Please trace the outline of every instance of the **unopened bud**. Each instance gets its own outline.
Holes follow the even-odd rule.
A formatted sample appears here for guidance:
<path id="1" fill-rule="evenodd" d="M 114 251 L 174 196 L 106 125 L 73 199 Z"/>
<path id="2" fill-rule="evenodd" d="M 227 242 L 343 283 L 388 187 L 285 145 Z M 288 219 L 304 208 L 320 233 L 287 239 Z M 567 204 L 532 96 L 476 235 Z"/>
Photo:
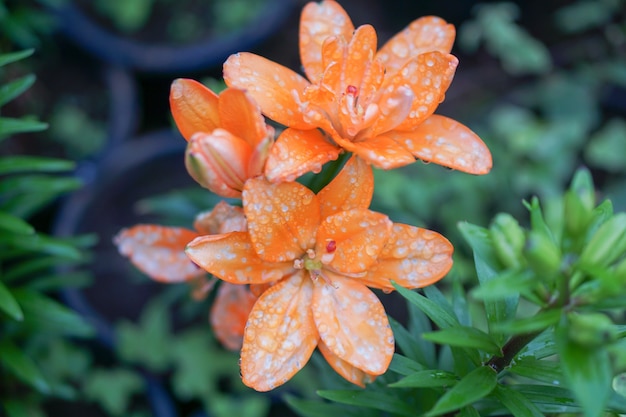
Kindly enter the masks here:
<path id="1" fill-rule="evenodd" d="M 551 238 L 546 234 L 534 230 L 529 233 L 524 250 L 524 254 L 528 263 L 538 276 L 551 278 L 559 272 L 561 265 L 561 253 L 559 248 Z"/>
<path id="2" fill-rule="evenodd" d="M 579 259 L 580 264 L 587 267 L 606 267 L 621 257 L 626 251 L 626 213 L 619 213 L 610 218 L 599 227 L 583 250 Z"/>
<path id="3" fill-rule="evenodd" d="M 601 346 L 616 340 L 617 334 L 615 327 L 610 318 L 603 314 L 599 313 L 572 313 L 568 315 L 569 324 L 568 333 L 570 340 L 579 345 L 592 348 Z"/>
<path id="4" fill-rule="evenodd" d="M 517 268 L 521 266 L 523 262 L 522 252 L 525 242 L 525 237 L 524 232 L 517 221 L 510 215 L 505 213 L 501 213 L 496 215 L 490 227 L 490 232 L 494 248 L 499 259 L 506 268 Z"/>

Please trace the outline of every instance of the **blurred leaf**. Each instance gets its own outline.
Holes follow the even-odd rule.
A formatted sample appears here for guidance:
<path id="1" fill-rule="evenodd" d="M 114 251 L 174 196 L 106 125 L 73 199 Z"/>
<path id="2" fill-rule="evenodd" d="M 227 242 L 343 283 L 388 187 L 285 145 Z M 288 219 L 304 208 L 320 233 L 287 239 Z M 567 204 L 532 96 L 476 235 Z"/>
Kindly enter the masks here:
<path id="1" fill-rule="evenodd" d="M 514 417 L 544 417 L 540 410 L 536 407 L 534 403 L 529 400 L 521 393 L 502 385 L 497 385 L 493 392 L 495 397 L 511 412 Z"/>
<path id="2" fill-rule="evenodd" d="M 1 140 L 11 135 L 19 133 L 34 132 L 42 131 L 48 128 L 48 124 L 46 123 L 35 120 L 28 118 L 17 119 L 0 117 L 0 140 Z"/>
<path id="3" fill-rule="evenodd" d="M 19 305 L 12 294 L 10 290 L 0 280 L 0 309 L 2 310 L 15 320 L 19 321 L 23 320 L 23 313 Z"/>
<path id="4" fill-rule="evenodd" d="M 319 401 L 300 399 L 290 395 L 286 395 L 285 400 L 290 408 L 297 412 L 298 415 L 305 417 L 325 417 L 334 416 L 357 417 L 364 417 L 368 415 L 368 410 L 359 409 L 353 410 L 339 404 Z"/>
<path id="5" fill-rule="evenodd" d="M 411 375 L 412 373 L 417 372 L 424 370 L 424 366 L 415 361 L 399 354 L 394 353 L 392 360 L 388 369 L 399 374 L 405 376 Z"/>
<path id="6" fill-rule="evenodd" d="M 512 335 L 512 334 L 529 333 L 541 331 L 558 323 L 561 316 L 561 310 L 547 310 L 549 311 L 540 312 L 531 317 L 521 318 L 495 324 L 493 330 L 495 332 L 499 332 Z"/>
<path id="7" fill-rule="evenodd" d="M 27 285 L 29 289 L 45 292 L 46 291 L 57 290 L 63 288 L 80 288 L 85 287 L 92 283 L 93 277 L 91 271 L 82 271 L 77 271 L 65 272 L 58 274 L 46 275 L 38 276 L 37 278 Z"/>
<path id="8" fill-rule="evenodd" d="M 0 86 L 0 106 L 2 106 L 20 95 L 25 91 L 32 86 L 35 81 L 36 76 L 30 74 L 4 85 Z"/>
<path id="9" fill-rule="evenodd" d="M 27 156 L 13 156 L 0 159 L 0 175 L 9 174 L 28 172 L 63 172 L 72 170 L 75 166 L 75 162 L 61 159 L 54 158 Z"/>
<path id="10" fill-rule="evenodd" d="M 432 326 L 427 316 L 414 304 L 410 303 L 406 303 L 409 317 L 408 327 L 409 333 L 413 335 L 419 335 L 432 330 Z M 419 346 L 419 350 L 422 352 L 424 363 L 427 367 L 432 368 L 436 367 L 436 356 L 435 345 L 418 337 L 414 337 L 413 340 Z"/>
<path id="11" fill-rule="evenodd" d="M 0 67 L 18 61 L 27 57 L 33 54 L 34 49 L 27 49 L 27 50 L 10 53 L 4 54 L 0 54 Z"/>
<path id="12" fill-rule="evenodd" d="M 30 235 L 36 232 L 33 227 L 25 221 L 18 217 L 0 211 L 0 230 L 4 230 L 17 235 Z"/>
<path id="13" fill-rule="evenodd" d="M 39 369 L 30 357 L 25 354 L 21 349 L 16 346 L 9 340 L 4 340 L 0 345 L 0 362 L 6 370 L 22 381 L 28 384 L 41 393 L 46 393 L 50 392 L 50 387 Z"/>
<path id="14" fill-rule="evenodd" d="M 2 406 L 8 417 L 46 417 L 46 415 L 38 404 L 27 403 L 21 399 L 10 399 L 0 398 Z"/>
<path id="15" fill-rule="evenodd" d="M 401 399 L 391 395 L 384 391 L 364 390 L 322 390 L 317 392 L 320 397 L 340 403 L 370 408 L 399 415 L 411 417 L 415 415 L 415 410 Z"/>
<path id="16" fill-rule="evenodd" d="M 430 417 L 444 414 L 456 410 L 473 403 L 490 394 L 497 384 L 497 377 L 496 373 L 491 367 L 485 366 L 480 366 L 466 375 L 453 387 L 440 397 L 436 404 L 426 415 Z"/>
<path id="17" fill-rule="evenodd" d="M 397 345 L 405 356 L 419 363 L 423 366 L 428 366 L 424 353 L 422 350 L 422 344 L 418 343 L 420 339 L 419 334 L 411 335 L 401 324 L 391 317 L 388 317 L 394 336 Z"/>
<path id="18" fill-rule="evenodd" d="M 30 253 L 43 253 L 60 257 L 71 260 L 81 260 L 82 255 L 80 251 L 76 249 L 73 245 L 63 242 L 53 237 L 38 234 L 17 236 L 7 235 L 0 235 L 0 244 L 5 245 L 5 248 L 11 248 Z M 0 253 L 0 259 L 3 257 Z"/>
<path id="19" fill-rule="evenodd" d="M 444 344 L 452 346 L 473 348 L 478 349 L 490 354 L 497 355 L 501 355 L 502 351 L 496 342 L 490 335 L 476 328 L 463 326 L 459 327 L 452 327 L 437 331 L 423 334 L 422 337 L 426 340 L 440 344 Z"/>
<path id="20" fill-rule="evenodd" d="M 18 279 L 22 279 L 42 273 L 46 272 L 51 268 L 61 265 L 68 266 L 73 264 L 66 259 L 53 256 L 39 256 L 33 259 L 30 259 L 26 262 L 17 263 L 11 267 L 9 271 L 3 271 L 2 279 L 6 282 L 11 282 Z"/>
<path id="21" fill-rule="evenodd" d="M 536 359 L 543 359 L 554 355 L 557 353 L 552 331 L 545 331 L 536 337 L 522 349 L 518 355 L 518 358 L 525 358 L 530 357 Z"/>
<path id="22" fill-rule="evenodd" d="M 12 198 L 20 194 L 37 193 L 44 193 L 48 194 L 55 193 L 59 194 L 67 191 L 71 191 L 82 185 L 78 179 L 70 177 L 43 175 L 36 175 L 27 175 L 13 176 L 5 178 L 0 181 L 0 192 L 6 198 Z"/>
<path id="23" fill-rule="evenodd" d="M 209 415 L 217 417 L 229 417 L 233 416 L 244 417 L 267 417 L 270 406 L 270 400 L 268 397 L 259 395 L 248 395 L 244 397 L 235 397 L 228 394 L 212 395 L 211 398 L 205 400 Z"/>
<path id="24" fill-rule="evenodd" d="M 87 398 L 98 403 L 105 410 L 113 416 L 123 416 L 127 414 L 127 409 L 130 403 L 131 397 L 142 390 L 144 383 L 141 378 L 134 372 L 124 369 L 119 368 L 109 370 L 101 369 L 97 369 L 88 374 L 84 386 L 84 392 Z"/>
<path id="25" fill-rule="evenodd" d="M 555 361 L 545 360 L 541 360 L 529 357 L 523 357 L 514 360 L 509 367 L 509 371 L 515 374 L 540 381 L 552 385 L 560 385 L 563 381 L 563 375 L 560 363 Z"/>
<path id="26" fill-rule="evenodd" d="M 527 270 L 519 271 L 511 270 L 497 275 L 489 281 L 472 290 L 471 295 L 477 299 L 486 300 L 500 300 L 509 297 L 514 297 L 521 293 L 528 294 L 537 283 L 536 277 L 532 272 Z M 502 319 L 513 317 L 513 314 L 508 315 Z"/>
<path id="27" fill-rule="evenodd" d="M 591 137 L 585 149 L 585 155 L 590 164 L 596 167 L 612 172 L 624 172 L 626 169 L 626 123 L 623 119 L 613 118 L 606 123 L 602 128 Z"/>
<path id="28" fill-rule="evenodd" d="M 615 12 L 618 2 L 580 0 L 570 4 L 565 4 L 556 11 L 555 16 L 555 21 L 558 28 L 567 33 L 581 32 L 596 27 L 601 27 L 610 21 L 613 13 Z"/>
<path id="29" fill-rule="evenodd" d="M 444 387 L 450 387 L 455 385 L 459 380 L 458 376 L 450 372 L 439 370 L 423 370 L 411 374 L 394 383 L 389 384 L 390 387 L 399 388 L 421 388 Z"/>

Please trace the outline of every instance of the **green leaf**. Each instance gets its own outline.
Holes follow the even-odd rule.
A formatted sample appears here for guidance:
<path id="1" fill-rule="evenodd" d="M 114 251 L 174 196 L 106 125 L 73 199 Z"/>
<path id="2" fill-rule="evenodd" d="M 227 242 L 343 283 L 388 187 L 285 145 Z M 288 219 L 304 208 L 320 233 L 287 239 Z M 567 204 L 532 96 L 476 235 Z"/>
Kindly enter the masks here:
<path id="1" fill-rule="evenodd" d="M 553 331 L 545 331 L 539 335 L 523 348 L 518 355 L 518 358 L 528 358 L 541 359 L 556 355 L 556 346 L 552 336 L 553 336 Z"/>
<path id="2" fill-rule="evenodd" d="M 521 293 L 529 293 L 536 284 L 536 277 L 531 271 L 525 270 L 519 271 L 513 270 L 509 270 L 495 276 L 489 281 L 483 283 L 472 291 L 471 295 L 479 299 L 487 301 L 495 301 L 507 298 L 514 299 Z M 503 318 L 504 320 L 513 318 L 513 314 L 507 312 Z M 497 317 L 497 313 L 493 316 Z"/>
<path id="3" fill-rule="evenodd" d="M 405 376 L 411 375 L 412 373 L 417 372 L 424 370 L 424 366 L 415 361 L 399 354 L 394 353 L 392 360 L 388 369 L 399 374 Z"/>
<path id="4" fill-rule="evenodd" d="M 423 366 L 427 366 L 427 362 L 423 351 L 422 350 L 422 346 L 419 342 L 419 336 L 412 336 L 401 324 L 391 317 L 388 317 L 394 336 L 397 345 L 405 356 L 419 363 Z"/>
<path id="5" fill-rule="evenodd" d="M 542 412 L 548 414 L 573 413 L 577 413 L 581 411 L 581 407 L 568 389 L 546 385 L 540 385 L 536 384 L 530 385 L 522 384 L 510 385 L 510 388 L 522 394 Z"/>
<path id="6" fill-rule="evenodd" d="M 485 366 L 480 366 L 463 377 L 454 387 L 449 390 L 439 399 L 435 405 L 426 415 L 429 417 L 441 415 L 461 408 L 465 406 L 470 405 L 490 394 L 497 384 L 497 374 L 491 367 Z"/>
<path id="7" fill-rule="evenodd" d="M 606 123 L 600 130 L 591 137 L 585 150 L 585 154 L 591 165 L 613 172 L 623 172 L 626 168 L 626 122 L 620 119 L 614 118 Z"/>
<path id="8" fill-rule="evenodd" d="M 64 172 L 72 170 L 75 166 L 75 162 L 56 158 L 39 157 L 29 156 L 13 156 L 0 159 L 0 175 L 28 172 Z"/>
<path id="9" fill-rule="evenodd" d="M 415 305 L 411 303 L 406 303 L 409 317 L 407 330 L 408 329 L 410 334 L 417 335 L 431 331 L 432 327 L 431 323 L 427 316 Z M 427 367 L 434 368 L 436 367 L 436 356 L 435 345 L 422 339 L 422 338 L 417 337 L 412 339 L 419 345 L 419 349 L 423 355 L 424 362 Z"/>
<path id="10" fill-rule="evenodd" d="M 0 54 L 0 67 L 4 66 L 11 63 L 21 60 L 33 54 L 34 49 L 27 49 L 27 50 L 10 53 L 4 54 Z"/>
<path id="11" fill-rule="evenodd" d="M 28 328 L 32 328 L 42 333 L 48 332 L 80 337 L 90 337 L 94 333 L 93 329 L 82 317 L 72 310 L 46 296 L 35 291 L 20 288 L 13 292 L 15 298 L 22 308 L 24 315 L 24 326 Z"/>
<path id="12" fill-rule="evenodd" d="M 460 326 L 460 324 L 455 316 L 438 304 L 414 291 L 405 288 L 393 282 L 391 283 L 394 287 L 403 297 L 416 306 L 428 316 L 438 327 L 442 328 L 455 327 Z"/>
<path id="13" fill-rule="evenodd" d="M 46 417 L 46 415 L 41 408 L 39 404 L 27 403 L 21 399 L 13 399 L 0 398 L 0 403 L 6 413 L 7 417 Z"/>
<path id="14" fill-rule="evenodd" d="M 111 370 L 97 369 L 87 376 L 85 383 L 84 390 L 86 397 L 92 401 L 96 401 L 110 414 L 116 416 L 125 416 L 132 396 L 132 395 L 141 392 L 143 384 L 142 378 L 134 372 L 124 369 L 115 369 Z"/>
<path id="15" fill-rule="evenodd" d="M 37 233 L 33 235 L 20 236 L 6 235 L 0 235 L 0 244 L 4 244 L 8 248 L 20 250 L 26 253 L 32 252 L 39 253 L 43 253 L 60 257 L 71 260 L 81 260 L 83 254 L 72 245 L 61 241 L 59 239 Z M 3 256 L 0 253 L 0 258 Z"/>
<path id="16" fill-rule="evenodd" d="M 30 357 L 25 354 L 21 349 L 16 346 L 9 340 L 5 340 L 0 345 L 0 362 L 5 369 L 22 381 L 28 384 L 43 394 L 50 392 L 50 387 L 39 369 Z"/>
<path id="17" fill-rule="evenodd" d="M 36 77 L 32 75 L 27 75 L 11 82 L 7 84 L 0 86 L 0 106 L 2 106 L 15 98 L 31 87 L 34 82 Z"/>
<path id="18" fill-rule="evenodd" d="M 4 212 L 0 211 L 0 231 L 4 230 L 10 233 L 21 235 L 30 235 L 35 233 L 35 229 L 28 223 L 22 219 L 18 217 L 8 214 Z"/>
<path id="19" fill-rule="evenodd" d="M 540 312 L 533 316 L 509 321 L 508 322 L 498 323 L 493 327 L 493 331 L 511 335 L 516 334 L 537 332 L 545 329 L 558 323 L 561 316 L 561 310 L 547 310 L 549 311 Z"/>
<path id="20" fill-rule="evenodd" d="M 557 348 L 565 376 L 569 386 L 582 406 L 586 417 L 598 417 L 602 415 L 610 395 L 611 389 L 612 371 L 609 353 L 604 346 L 593 348 L 578 345 L 569 340 L 567 325 L 559 326 L 556 333 Z"/>
<path id="21" fill-rule="evenodd" d="M 515 374 L 540 381 L 553 385 L 560 385 L 563 380 L 563 375 L 560 363 L 555 361 L 547 360 L 541 360 L 530 357 L 523 357 L 513 361 L 513 362 L 509 368 L 509 371 Z"/>
<path id="22" fill-rule="evenodd" d="M 340 403 L 370 408 L 400 415 L 412 417 L 415 415 L 415 410 L 402 400 L 383 391 L 361 390 L 321 390 L 316 393 L 323 398 Z"/>
<path id="23" fill-rule="evenodd" d="M 459 380 L 458 376 L 450 372 L 439 370 L 423 370 L 411 374 L 394 383 L 389 384 L 390 387 L 399 388 L 422 388 L 445 387 L 450 387 L 455 385 Z"/>
<path id="24" fill-rule="evenodd" d="M 539 409 L 521 393 L 501 385 L 497 385 L 493 392 L 494 396 L 511 412 L 514 417 L 543 417 L 543 415 Z"/>
<path id="25" fill-rule="evenodd" d="M 299 415 L 305 417 L 323 417 L 334 416 L 357 417 L 364 417 L 363 409 L 353 410 L 339 404 L 310 400 L 299 399 L 291 395 L 286 395 L 285 400 L 289 407 L 295 411 Z"/>
<path id="26" fill-rule="evenodd" d="M 10 291 L 3 283 L 4 282 L 0 281 L 0 309 L 2 310 L 15 320 L 19 321 L 23 320 L 23 313 L 19 305 Z"/>
<path id="27" fill-rule="evenodd" d="M 493 355 L 501 355 L 502 351 L 496 342 L 490 335 L 476 328 L 475 327 L 452 327 L 438 331 L 423 334 L 422 337 L 426 340 L 440 344 L 444 344 L 452 346 L 473 348 L 478 349 Z"/>
<path id="28" fill-rule="evenodd" d="M 17 119 L 0 117 L 0 138 L 8 137 L 8 136 L 19 133 L 34 132 L 42 131 L 48 128 L 48 124 L 46 123 L 35 120 L 28 118 Z"/>

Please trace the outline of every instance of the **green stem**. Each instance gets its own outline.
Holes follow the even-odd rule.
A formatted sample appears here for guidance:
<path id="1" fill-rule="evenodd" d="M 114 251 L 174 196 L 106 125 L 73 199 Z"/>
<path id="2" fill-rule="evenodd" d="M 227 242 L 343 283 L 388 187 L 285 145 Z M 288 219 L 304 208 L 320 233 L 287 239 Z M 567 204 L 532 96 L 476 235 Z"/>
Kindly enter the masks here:
<path id="1" fill-rule="evenodd" d="M 486 365 L 489 366 L 499 373 L 507 367 L 515 357 L 524 347 L 538 336 L 544 330 L 521 334 L 512 337 L 502 348 L 502 356 L 494 356 L 488 361 Z"/>

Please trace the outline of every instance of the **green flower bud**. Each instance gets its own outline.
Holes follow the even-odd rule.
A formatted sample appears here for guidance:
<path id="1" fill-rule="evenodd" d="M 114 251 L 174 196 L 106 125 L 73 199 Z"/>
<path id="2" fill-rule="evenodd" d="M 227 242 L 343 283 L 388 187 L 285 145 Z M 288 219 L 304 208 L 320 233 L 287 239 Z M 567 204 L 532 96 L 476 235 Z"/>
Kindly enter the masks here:
<path id="1" fill-rule="evenodd" d="M 598 228 L 584 248 L 579 259 L 581 265 L 589 267 L 606 267 L 621 257 L 626 251 L 626 213 L 618 213 L 609 219 Z"/>
<path id="2" fill-rule="evenodd" d="M 528 263 L 538 276 L 548 278 L 550 278 L 557 274 L 560 270 L 562 259 L 561 253 L 559 248 L 551 238 L 547 234 L 534 230 L 529 233 L 524 250 L 524 254 Z"/>
<path id="3" fill-rule="evenodd" d="M 602 346 L 617 340 L 617 331 L 611 319 L 605 315 L 600 313 L 570 313 L 568 316 L 569 323 L 568 334 L 570 340 L 579 345 L 592 348 Z"/>
<path id="4" fill-rule="evenodd" d="M 495 251 L 499 259 L 506 268 L 517 268 L 521 266 L 523 262 L 522 252 L 525 242 L 525 237 L 523 229 L 519 225 L 516 219 L 506 213 L 498 213 L 494 219 L 490 227 L 490 233 Z"/>
<path id="5" fill-rule="evenodd" d="M 593 208 L 586 207 L 579 194 L 569 189 L 564 196 L 564 209 L 565 229 L 568 235 L 574 238 L 584 235 L 592 215 Z"/>

